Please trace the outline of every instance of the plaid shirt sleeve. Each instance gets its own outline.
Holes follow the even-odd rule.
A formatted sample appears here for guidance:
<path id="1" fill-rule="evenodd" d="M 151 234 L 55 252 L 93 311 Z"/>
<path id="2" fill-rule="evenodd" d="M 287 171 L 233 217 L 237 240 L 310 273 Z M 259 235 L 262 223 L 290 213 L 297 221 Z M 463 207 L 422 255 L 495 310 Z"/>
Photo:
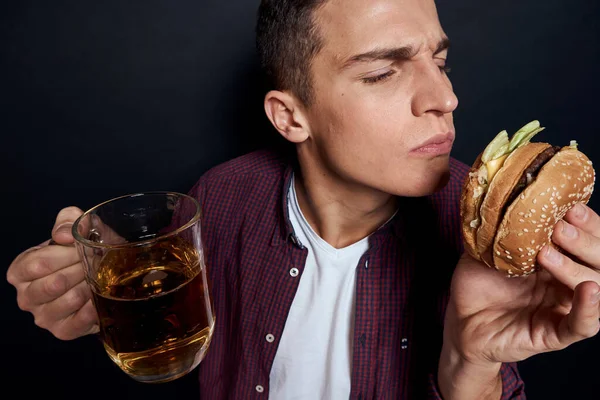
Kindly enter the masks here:
<path id="1" fill-rule="evenodd" d="M 524 383 L 520 376 L 516 363 L 506 363 L 501 366 L 500 374 L 501 374 L 503 385 L 502 395 L 500 400 L 525 400 L 526 398 L 524 387 Z M 437 378 L 435 374 L 430 374 L 429 381 L 428 400 L 443 400 L 437 382 Z"/>

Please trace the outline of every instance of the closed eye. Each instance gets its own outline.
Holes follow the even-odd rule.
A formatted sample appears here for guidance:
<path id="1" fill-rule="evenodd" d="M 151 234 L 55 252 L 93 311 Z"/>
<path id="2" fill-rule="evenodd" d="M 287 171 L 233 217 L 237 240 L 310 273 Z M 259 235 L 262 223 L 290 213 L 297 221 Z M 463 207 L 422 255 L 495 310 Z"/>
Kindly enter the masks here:
<path id="1" fill-rule="evenodd" d="M 396 71 L 392 70 L 383 73 L 375 76 L 367 77 L 362 78 L 362 81 L 367 84 L 372 84 L 380 82 L 390 77 L 396 73 Z"/>

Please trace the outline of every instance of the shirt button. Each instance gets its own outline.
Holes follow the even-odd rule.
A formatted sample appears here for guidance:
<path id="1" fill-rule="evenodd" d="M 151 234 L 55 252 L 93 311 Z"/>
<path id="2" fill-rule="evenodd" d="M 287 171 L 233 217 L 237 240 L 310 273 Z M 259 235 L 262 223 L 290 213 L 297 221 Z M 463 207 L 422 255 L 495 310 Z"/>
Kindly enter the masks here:
<path id="1" fill-rule="evenodd" d="M 273 343 L 275 339 L 274 335 L 270 334 L 267 334 L 266 337 L 266 341 L 270 343 Z"/>
<path id="2" fill-rule="evenodd" d="M 297 277 L 299 274 L 299 270 L 296 268 L 292 268 L 289 273 L 293 277 Z"/>
<path id="3" fill-rule="evenodd" d="M 263 393 L 264 391 L 264 390 L 263 386 L 259 385 L 258 384 L 255 388 L 258 393 Z"/>

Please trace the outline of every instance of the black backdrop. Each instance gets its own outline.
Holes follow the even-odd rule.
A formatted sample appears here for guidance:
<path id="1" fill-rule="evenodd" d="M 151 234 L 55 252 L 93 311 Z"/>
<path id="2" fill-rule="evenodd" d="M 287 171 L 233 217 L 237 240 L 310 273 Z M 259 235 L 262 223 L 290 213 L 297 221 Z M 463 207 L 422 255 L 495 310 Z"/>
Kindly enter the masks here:
<path id="1" fill-rule="evenodd" d="M 263 88 L 254 50 L 253 31 L 257 0 L 145 1 L 23 1 L 4 1 L 0 7 L 0 175 L 2 222 L 0 264 L 4 270 L 19 252 L 46 239 L 58 210 L 70 204 L 85 208 L 115 195 L 146 190 L 168 190 L 187 191 L 208 167 L 277 140 L 262 111 Z M 539 119 L 548 129 L 538 138 L 562 145 L 575 138 L 590 158 L 600 164 L 600 148 L 596 134 L 600 65 L 600 8 L 597 0 L 509 0 L 493 2 L 474 0 L 438 1 L 441 20 L 453 43 L 450 58 L 454 86 L 461 102 L 456 114 L 457 140 L 454 157 L 470 164 L 481 148 L 501 129 L 513 131 L 531 119 Z M 2 352 L 0 367 L 1 397 L 13 391 L 26 398 L 53 394 L 62 399 L 113 397 L 149 399 L 197 394 L 196 373 L 168 384 L 150 386 L 136 383 L 113 366 L 93 336 L 63 343 L 33 324 L 32 316 L 17 309 L 14 289 L 0 279 Z M 520 364 L 530 399 L 575 399 L 600 397 L 599 337 L 574 345 L 562 352 L 536 356 Z M 592 196 L 592 207 L 600 211 L 600 195 Z"/>

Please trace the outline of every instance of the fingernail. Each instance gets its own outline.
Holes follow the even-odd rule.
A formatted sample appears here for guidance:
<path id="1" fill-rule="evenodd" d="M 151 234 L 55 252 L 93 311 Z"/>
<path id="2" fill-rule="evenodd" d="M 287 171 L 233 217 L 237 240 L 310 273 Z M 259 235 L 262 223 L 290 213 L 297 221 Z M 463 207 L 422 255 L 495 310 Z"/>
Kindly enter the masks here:
<path id="1" fill-rule="evenodd" d="M 559 265 L 561 260 L 562 256 L 558 251 L 549 246 L 547 246 L 544 256 L 545 256 L 546 260 L 555 265 Z"/>
<path id="2" fill-rule="evenodd" d="M 574 238 L 576 237 L 577 233 L 577 232 L 576 228 L 569 224 L 563 221 L 561 224 L 562 224 L 562 228 L 561 232 L 565 237 Z"/>
<path id="3" fill-rule="evenodd" d="M 592 296 L 592 304 L 596 304 L 600 302 L 600 289 L 598 289 L 596 293 L 593 295 Z"/>
<path id="4" fill-rule="evenodd" d="M 577 203 L 573 208 L 573 213 L 574 217 L 578 219 L 583 220 L 587 212 L 586 207 L 582 204 L 581 203 Z"/>

